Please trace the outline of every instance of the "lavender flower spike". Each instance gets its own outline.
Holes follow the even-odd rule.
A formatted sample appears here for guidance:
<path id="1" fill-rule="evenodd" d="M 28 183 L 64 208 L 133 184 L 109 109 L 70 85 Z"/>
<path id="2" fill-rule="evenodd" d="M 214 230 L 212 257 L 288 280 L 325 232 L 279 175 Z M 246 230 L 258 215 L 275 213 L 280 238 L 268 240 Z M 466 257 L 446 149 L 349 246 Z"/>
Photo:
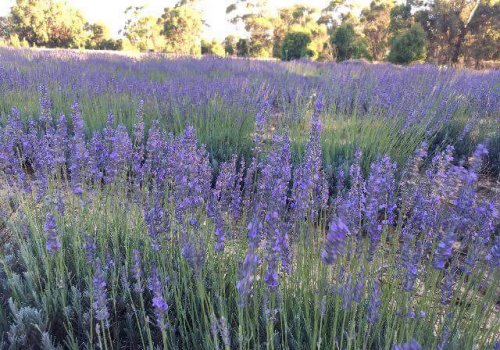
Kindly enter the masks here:
<path id="1" fill-rule="evenodd" d="M 379 309 L 380 311 L 382 292 L 378 275 L 374 280 L 372 290 L 368 307 L 368 322 L 372 325 L 376 323 L 380 315 Z"/>
<path id="2" fill-rule="evenodd" d="M 412 339 L 409 343 L 405 343 L 400 345 L 395 345 L 393 349 L 394 350 L 422 350 L 422 348 L 418 342 L 416 340 Z"/>
<path id="3" fill-rule="evenodd" d="M 58 237 L 58 231 L 57 231 L 54 217 L 48 212 L 46 216 L 46 221 L 44 225 L 44 230 L 47 236 L 46 249 L 49 254 L 55 254 L 60 250 L 62 245 L 60 240 Z"/>
<path id="4" fill-rule="evenodd" d="M 325 248 L 322 250 L 321 257 L 324 263 L 330 265 L 335 263 L 339 255 L 343 255 L 345 248 L 345 239 L 348 234 L 349 236 L 349 231 L 347 227 L 341 219 L 337 218 L 338 219 L 334 219 L 330 225 L 329 232 L 326 238 Z"/>
<path id="5" fill-rule="evenodd" d="M 93 292 L 94 300 L 92 305 L 95 313 L 95 317 L 98 321 L 103 322 L 105 327 L 109 327 L 109 312 L 107 306 L 106 281 L 106 277 L 101 265 L 100 259 L 97 259 L 96 265 L 96 269 L 93 280 Z"/>
<path id="6" fill-rule="evenodd" d="M 163 332 L 166 329 L 165 320 L 166 315 L 168 311 L 169 307 L 165 300 L 163 296 L 163 287 L 159 279 L 157 268 L 153 267 L 150 279 L 149 287 L 153 295 L 152 303 L 155 313 L 157 324 Z"/>
<path id="7" fill-rule="evenodd" d="M 435 269 L 442 270 L 446 263 L 450 257 L 452 253 L 452 246 L 455 240 L 455 236 L 453 231 L 451 231 L 444 236 L 442 240 L 438 243 L 435 254 L 434 259 L 433 265 Z"/>

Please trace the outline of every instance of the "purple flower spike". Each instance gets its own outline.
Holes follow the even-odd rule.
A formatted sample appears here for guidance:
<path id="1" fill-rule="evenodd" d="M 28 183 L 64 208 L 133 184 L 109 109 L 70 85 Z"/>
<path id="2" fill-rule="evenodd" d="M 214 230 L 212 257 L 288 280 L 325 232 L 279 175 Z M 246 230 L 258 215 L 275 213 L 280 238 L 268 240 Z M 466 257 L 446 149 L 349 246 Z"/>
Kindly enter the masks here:
<path id="1" fill-rule="evenodd" d="M 369 302 L 368 307 L 368 322 L 372 325 L 376 323 L 379 318 L 380 314 L 380 310 L 382 293 L 379 277 L 378 276 L 374 279 L 372 288 Z"/>
<path id="2" fill-rule="evenodd" d="M 165 300 L 163 296 L 163 287 L 160 281 L 156 267 L 153 267 L 150 278 L 149 285 L 150 290 L 153 295 L 152 301 L 152 305 L 154 309 L 157 323 L 158 327 L 163 331 L 166 329 L 165 318 L 167 314 L 169 307 Z"/>
<path id="3" fill-rule="evenodd" d="M 325 247 L 321 253 L 321 257 L 324 263 L 330 265 L 335 263 L 338 257 L 344 254 L 345 248 L 345 240 L 347 235 L 349 235 L 349 231 L 348 228 L 340 218 L 338 218 L 333 220 L 330 226 L 326 239 Z"/>
<path id="4" fill-rule="evenodd" d="M 143 284 L 142 279 L 143 281 L 143 275 L 141 263 L 141 256 L 139 250 L 135 249 L 133 251 L 133 262 L 132 273 L 135 280 L 134 287 L 134 291 L 138 293 L 142 293 L 144 290 Z"/>
<path id="5" fill-rule="evenodd" d="M 453 231 L 450 231 L 447 235 L 446 234 L 438 244 L 436 248 L 433 265 L 436 269 L 441 270 L 443 269 L 446 263 L 450 257 L 452 253 L 452 246 L 455 240 L 455 235 Z"/>
<path id="6" fill-rule="evenodd" d="M 93 280 L 93 296 L 94 300 L 92 305 L 95 313 L 95 317 L 98 321 L 103 322 L 105 327 L 109 327 L 109 312 L 107 306 L 107 293 L 106 289 L 107 285 L 105 272 L 103 270 L 101 264 L 100 259 L 97 259 L 96 264 L 96 269 Z"/>
<path id="7" fill-rule="evenodd" d="M 54 217 L 49 213 L 47 213 L 45 222 L 44 226 L 44 230 L 47 236 L 46 249 L 49 254 L 55 254 L 60 250 L 62 245 L 60 240 L 58 234 Z"/>
<path id="8" fill-rule="evenodd" d="M 216 238 L 215 247 L 215 251 L 218 252 L 222 252 L 224 251 L 225 243 L 225 236 L 224 219 L 220 210 L 217 210 L 215 216 L 215 221 L 214 234 Z"/>
<path id="9" fill-rule="evenodd" d="M 394 346 L 393 350 L 422 350 L 422 348 L 419 343 L 415 340 L 414 339 L 410 341 L 410 342 Z"/>

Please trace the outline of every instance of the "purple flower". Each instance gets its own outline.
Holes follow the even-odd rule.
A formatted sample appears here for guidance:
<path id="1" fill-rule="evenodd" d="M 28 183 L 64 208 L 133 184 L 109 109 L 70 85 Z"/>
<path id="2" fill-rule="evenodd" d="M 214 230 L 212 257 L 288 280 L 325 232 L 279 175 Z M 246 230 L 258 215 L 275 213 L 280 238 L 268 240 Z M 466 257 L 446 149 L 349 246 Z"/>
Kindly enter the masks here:
<path id="1" fill-rule="evenodd" d="M 50 122 L 51 118 L 51 114 L 52 102 L 51 102 L 47 86 L 45 85 L 40 85 L 38 90 L 39 94 L 39 103 L 41 112 L 40 117 L 40 121 L 45 124 Z"/>
<path id="2" fill-rule="evenodd" d="M 204 264 L 205 258 L 205 248 L 202 244 L 202 241 L 194 242 L 194 238 L 190 238 L 186 237 L 186 233 L 183 233 L 184 241 L 182 245 L 182 249 L 181 251 L 182 255 L 189 265 L 193 270 L 197 274 L 199 274 Z"/>
<path id="3" fill-rule="evenodd" d="M 365 196 L 365 184 L 361 168 L 361 158 L 362 154 L 360 150 L 358 149 L 355 154 L 355 159 L 349 170 L 351 183 L 351 187 L 345 196 L 340 202 L 337 208 L 338 216 L 344 218 L 346 224 L 350 232 L 358 238 L 361 238 L 361 231 L 363 216 L 366 201 Z"/>
<path id="4" fill-rule="evenodd" d="M 368 322 L 372 325 L 376 323 L 379 318 L 380 314 L 380 307 L 382 302 L 381 298 L 382 296 L 382 292 L 380 284 L 379 275 L 374 279 L 368 306 Z"/>
<path id="5" fill-rule="evenodd" d="M 214 234 L 216 238 L 215 247 L 215 251 L 218 252 L 222 252 L 224 251 L 225 241 L 225 234 L 224 219 L 219 209 L 216 209 L 215 217 Z"/>
<path id="6" fill-rule="evenodd" d="M 237 169 L 237 156 L 233 155 L 230 162 L 226 162 L 221 164 L 214 191 L 214 198 L 217 200 L 222 211 L 227 212 L 232 212 L 235 219 L 238 219 L 241 210 L 242 198 L 241 184 L 243 180 L 244 161 L 242 158 L 240 165 L 240 170 Z"/>
<path id="7" fill-rule="evenodd" d="M 126 265 L 122 265 L 120 268 L 120 278 L 121 286 L 124 292 L 129 290 L 130 286 L 129 279 L 129 273 L 128 269 Z"/>
<path id="8" fill-rule="evenodd" d="M 163 287 L 159 279 L 157 268 L 153 266 L 149 282 L 149 288 L 153 295 L 152 301 L 152 305 L 155 312 L 156 319 L 158 327 L 163 331 L 166 329 L 165 318 L 167 314 L 169 307 L 165 300 L 163 296 Z"/>
<path id="9" fill-rule="evenodd" d="M 254 217 L 253 222 L 249 223 L 247 228 L 248 234 L 248 251 L 240 267 L 240 276 L 236 285 L 239 295 L 239 305 L 243 307 L 247 296 L 251 294 L 254 281 L 257 279 L 256 273 L 261 261 L 260 257 L 258 256 L 256 252 L 259 242 L 260 233 L 262 229 L 262 224 Z"/>
<path id="10" fill-rule="evenodd" d="M 146 204 L 143 213 L 144 220 L 147 226 L 147 230 L 153 250 L 158 251 L 161 249 L 161 241 L 162 235 L 166 235 L 170 228 L 170 223 L 168 213 L 162 206 L 163 198 L 163 193 L 161 192 L 155 191 L 155 193 L 151 194 L 152 198 L 151 201 L 154 202 L 150 204 Z"/>
<path id="11" fill-rule="evenodd" d="M 490 263 L 493 268 L 498 267 L 496 268 L 500 267 L 500 235 L 496 235 L 495 242 L 491 249 L 490 253 L 487 255 L 486 260 L 490 262 Z"/>
<path id="12" fill-rule="evenodd" d="M 133 251 L 133 259 L 132 274 L 135 280 L 134 287 L 134 291 L 138 293 L 142 293 L 144 290 L 142 279 L 143 279 L 143 274 L 141 264 L 141 256 L 139 250 L 135 249 Z"/>
<path id="13" fill-rule="evenodd" d="M 447 270 L 446 269 L 444 277 L 441 284 L 441 304 L 445 305 L 449 304 L 452 298 L 453 294 L 453 289 L 455 281 L 455 271 L 451 268 Z"/>
<path id="14" fill-rule="evenodd" d="M 97 248 L 95 240 L 91 235 L 87 234 L 86 233 L 85 238 L 84 249 L 86 258 L 89 263 L 93 262 L 95 258 L 95 254 Z"/>
<path id="15" fill-rule="evenodd" d="M 109 312 L 107 306 L 106 275 L 102 268 L 101 264 L 100 259 L 97 259 L 95 272 L 93 280 L 93 309 L 95 313 L 95 317 L 98 321 L 103 322 L 105 327 L 109 327 Z"/>
<path id="16" fill-rule="evenodd" d="M 422 348 L 418 342 L 416 340 L 412 339 L 410 342 L 394 346 L 393 350 L 422 350 Z"/>
<path id="17" fill-rule="evenodd" d="M 341 267 L 339 280 L 340 280 L 339 286 L 336 288 L 336 292 L 341 296 L 342 300 L 342 309 L 346 310 L 346 309 L 350 308 L 353 302 L 360 303 L 363 297 L 365 286 L 365 275 L 363 270 L 356 275 L 348 273 Z M 351 279 L 354 278 L 354 281 Z"/>
<path id="18" fill-rule="evenodd" d="M 435 251 L 434 256 L 434 260 L 433 265 L 436 269 L 441 270 L 443 269 L 446 263 L 450 257 L 452 253 L 452 246 L 455 241 L 455 235 L 453 231 L 454 230 L 450 230 L 442 239 L 438 244 Z"/>
<path id="19" fill-rule="evenodd" d="M 218 322 L 218 326 L 225 348 L 231 348 L 230 335 L 229 327 L 228 324 L 227 320 L 223 317 L 221 317 Z"/>
<path id="20" fill-rule="evenodd" d="M 386 156 L 371 165 L 371 172 L 367 182 L 366 188 L 365 225 L 370 241 L 369 260 L 373 257 L 376 248 L 379 242 L 383 228 L 383 224 L 391 223 L 393 211 L 395 207 L 394 198 L 395 187 L 394 172 L 396 165 L 390 161 L 390 157 Z"/>
<path id="21" fill-rule="evenodd" d="M 139 188 L 141 184 L 144 179 L 144 160 L 145 156 L 144 151 L 144 123 L 143 119 L 144 111 L 144 101 L 140 100 L 138 108 L 136 114 L 136 122 L 134 126 L 133 133 L 133 146 L 132 165 L 132 169 L 134 176 L 134 187 Z"/>
<path id="22" fill-rule="evenodd" d="M 44 230 L 46 234 L 47 238 L 46 245 L 46 249 L 49 254 L 55 254 L 60 250 L 62 245 L 59 239 L 55 221 L 54 217 L 50 213 L 46 213 L 46 220 L 44 226 Z"/>
<path id="23" fill-rule="evenodd" d="M 84 128 L 84 124 L 77 101 L 72 105 L 71 116 L 73 127 L 73 131 L 74 135 L 70 144 L 70 155 L 69 168 L 71 179 L 72 192 L 81 196 L 83 192 L 84 169 L 89 164 L 89 154 L 86 146 Z"/>
<path id="24" fill-rule="evenodd" d="M 260 165 L 258 159 L 255 157 L 253 157 L 249 167 L 246 169 L 246 173 L 244 181 L 243 192 L 243 205 L 247 210 L 253 204 L 254 200 L 256 185 L 256 179 Z"/>
<path id="25" fill-rule="evenodd" d="M 288 200 L 287 191 L 291 177 L 290 150 L 290 144 L 288 138 L 274 138 L 273 150 L 269 153 L 267 163 L 262 170 L 262 175 L 258 183 L 258 191 L 259 195 L 258 202 L 254 215 L 262 218 L 262 230 L 264 241 L 264 250 L 267 267 L 264 279 L 267 285 L 271 289 L 275 289 L 278 284 L 279 270 L 281 266 L 288 273 L 290 269 L 290 253 L 288 231 L 291 229 L 285 219 L 287 214 L 287 202 Z"/>
<path id="26" fill-rule="evenodd" d="M 263 149 L 263 142 L 265 129 L 266 119 L 266 110 L 269 106 L 267 101 L 259 111 L 256 116 L 255 130 L 254 139 L 254 156 L 258 157 Z"/>
<path id="27" fill-rule="evenodd" d="M 349 235 L 349 231 L 347 227 L 341 219 L 339 218 L 332 220 L 330 225 L 328 234 L 327 234 L 325 246 L 321 254 L 321 257 L 324 263 L 330 265 L 335 263 L 338 257 L 344 254 L 345 248 L 345 238 Z"/>
<path id="28" fill-rule="evenodd" d="M 311 129 L 309 141 L 306 147 L 303 163 L 297 168 L 294 174 L 294 180 L 292 192 L 293 212 L 294 219 L 300 221 L 307 217 L 314 221 L 317 218 L 319 211 L 325 209 L 328 201 L 328 185 L 322 167 L 322 155 L 320 139 L 321 133 L 321 123 L 319 119 L 319 115 L 321 106 L 316 106 L 319 100 L 317 100 L 315 106 L 315 112 L 311 118 Z"/>
<path id="29" fill-rule="evenodd" d="M 446 349 L 449 342 L 449 340 L 451 333 L 449 328 L 446 324 L 445 326 L 443 326 L 441 333 L 436 349 L 438 350 L 442 350 Z"/>
<path id="30" fill-rule="evenodd" d="M 210 189 L 212 173 L 207 152 L 204 147 L 198 148 L 197 141 L 194 128 L 187 126 L 182 137 L 174 141 L 172 145 L 173 149 L 169 158 L 169 176 L 172 182 L 173 189 L 172 193 L 175 204 L 175 216 L 178 221 L 183 223 L 199 209 L 205 207 L 211 193 Z"/>
<path id="31" fill-rule="evenodd" d="M 403 284 L 403 289 L 409 292 L 413 291 L 416 280 L 418 276 L 418 270 L 420 259 L 421 250 L 419 241 L 416 246 L 411 249 L 408 242 L 404 241 L 402 250 L 401 255 L 403 262 L 403 266 L 406 271 Z"/>
<path id="32" fill-rule="evenodd" d="M 68 135 L 66 119 L 64 115 L 61 115 L 57 122 L 56 129 L 52 141 L 52 151 L 54 159 L 53 158 L 54 165 L 59 166 L 64 166 L 66 162 L 66 155 L 68 144 Z"/>

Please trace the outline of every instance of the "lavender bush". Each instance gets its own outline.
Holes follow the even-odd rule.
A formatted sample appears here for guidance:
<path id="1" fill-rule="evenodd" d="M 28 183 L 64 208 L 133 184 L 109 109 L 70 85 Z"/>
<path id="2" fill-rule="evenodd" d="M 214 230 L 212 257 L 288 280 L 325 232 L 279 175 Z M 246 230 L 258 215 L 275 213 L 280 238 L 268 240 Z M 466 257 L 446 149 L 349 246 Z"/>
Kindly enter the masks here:
<path id="1" fill-rule="evenodd" d="M 486 177 L 485 162 L 492 151 L 487 132 L 475 133 L 475 148 L 465 157 L 452 145 L 437 145 L 435 135 L 454 118 L 462 118 L 475 109 L 478 120 L 493 124 L 499 101 L 495 92 L 468 90 L 463 84 L 488 84 L 495 75 L 453 71 L 417 66 L 400 73 L 391 67 L 330 66 L 305 63 L 286 65 L 264 62 L 184 59 L 169 66 L 166 60 L 153 57 L 137 64 L 130 59 L 88 56 L 99 68 L 81 62 L 96 84 L 84 85 L 82 76 L 69 74 L 79 56 L 72 53 L 46 54 L 6 51 L 8 69 L 0 70 L 0 85 L 7 87 L 8 102 L 40 83 L 37 116 L 26 118 L 28 110 L 12 109 L 6 113 L 0 132 L 0 168 L 2 227 L 0 254 L 0 346 L 12 348 L 45 348 L 298 349 L 494 349 L 500 334 L 498 299 L 500 249 L 498 196 L 481 188 Z M 248 126 L 248 151 L 228 141 L 218 145 L 199 139 L 231 124 L 212 125 L 217 107 L 257 115 L 255 125 Z M 139 100 L 132 119 L 111 109 L 104 124 L 88 109 L 93 98 L 125 96 L 136 89 Z M 328 140 L 347 124 L 377 121 L 399 127 L 396 134 L 355 140 Z M 350 162 L 330 162 L 340 154 L 330 154 L 329 142 L 353 142 Z M 150 111 L 154 103 L 147 97 L 172 104 L 157 106 L 170 116 L 176 113 L 195 125 L 173 124 Z M 157 81 L 165 69 L 181 85 L 160 97 L 153 94 L 173 82 Z M 385 91 L 368 87 L 378 79 L 398 79 L 402 85 L 387 85 Z M 220 77 L 195 85 L 194 72 L 211 75 Z M 408 86 L 417 80 L 423 96 L 411 98 Z M 76 101 L 62 118 L 63 95 Z M 344 79 L 345 89 L 325 84 L 331 78 Z M 407 157 L 391 157 L 391 151 L 413 148 Z M 121 67 L 122 73 L 105 82 L 112 67 Z M 133 76 L 150 74 L 143 87 Z M 410 117 L 420 102 L 424 115 Z M 184 104 L 197 112 L 172 111 Z M 228 123 L 245 124 L 236 113 Z M 234 78 L 234 85 L 225 84 L 224 72 Z M 314 100 L 299 94 L 318 93 Z M 330 76 L 312 77 L 320 71 Z M 343 129 L 344 138 L 355 137 Z M 23 65 L 31 69 L 14 70 Z"/>

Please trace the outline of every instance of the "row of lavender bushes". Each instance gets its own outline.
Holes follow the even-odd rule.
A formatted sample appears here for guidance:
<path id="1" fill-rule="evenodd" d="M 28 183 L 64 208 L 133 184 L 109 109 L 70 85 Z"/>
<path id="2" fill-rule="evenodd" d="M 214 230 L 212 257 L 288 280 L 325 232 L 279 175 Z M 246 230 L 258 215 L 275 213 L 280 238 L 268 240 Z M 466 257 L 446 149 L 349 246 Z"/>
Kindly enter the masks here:
<path id="1" fill-rule="evenodd" d="M 297 62 L 287 63 L 237 59 L 196 58 L 182 57 L 172 60 L 155 54 L 136 57 L 97 53 L 82 53 L 66 50 L 35 51 L 0 48 L 0 115 L 4 118 L 16 105 L 25 119 L 39 114 L 39 95 L 49 94 L 54 115 L 69 115 L 71 102 L 77 100 L 84 116 L 87 136 L 106 126 L 106 113 L 113 113 L 116 121 L 132 132 L 137 106 L 143 100 L 146 129 L 150 127 L 153 120 L 158 120 L 160 128 L 178 134 L 189 124 L 196 128 L 199 142 L 205 144 L 215 167 L 235 154 L 251 159 L 255 114 L 267 105 L 269 127 L 289 132 L 294 162 L 301 158 L 308 136 L 302 131 L 308 128 L 314 96 L 321 96 L 324 103 L 322 145 L 326 173 L 331 176 L 335 168 L 343 164 L 351 164 L 358 148 L 363 151 L 363 167 L 366 171 L 379 154 L 386 154 L 402 165 L 425 138 L 431 150 L 453 144 L 460 159 L 472 153 L 478 143 L 489 143 L 489 148 L 500 147 L 498 115 L 500 108 L 500 71 L 482 71 L 458 70 L 427 65 L 417 65 L 403 68 L 387 64 L 376 64 Z M 489 169 L 496 176 L 500 171 L 499 152 L 490 152 Z"/>
<path id="2" fill-rule="evenodd" d="M 23 122 L 20 111 L 12 109 L 0 131 L 0 169 L 3 206 L 0 263 L 0 347 L 25 348 L 118 349 L 122 348 L 211 349 L 497 349 L 500 321 L 497 305 L 500 255 L 498 198 L 477 191 L 482 162 L 489 150 L 480 144 L 468 159 L 457 159 L 451 146 L 430 156 L 427 143 L 422 143 L 405 164 L 396 164 L 388 155 L 379 155 L 365 174 L 362 169 L 363 154 L 357 150 L 352 165 L 335 169 L 332 176 L 325 174 L 321 144 L 323 102 L 316 100 L 310 123 L 310 132 L 300 161 L 293 163 L 290 135 L 276 129 L 270 137 L 268 108 L 257 114 L 250 160 L 234 155 L 214 173 L 207 149 L 199 144 L 193 126 L 176 135 L 165 133 L 156 121 L 146 128 L 140 107 L 131 134 L 109 114 L 106 126 L 87 139 L 81 111 L 75 102 L 69 118 L 53 118 L 47 100 L 42 100 L 40 116 Z"/>

